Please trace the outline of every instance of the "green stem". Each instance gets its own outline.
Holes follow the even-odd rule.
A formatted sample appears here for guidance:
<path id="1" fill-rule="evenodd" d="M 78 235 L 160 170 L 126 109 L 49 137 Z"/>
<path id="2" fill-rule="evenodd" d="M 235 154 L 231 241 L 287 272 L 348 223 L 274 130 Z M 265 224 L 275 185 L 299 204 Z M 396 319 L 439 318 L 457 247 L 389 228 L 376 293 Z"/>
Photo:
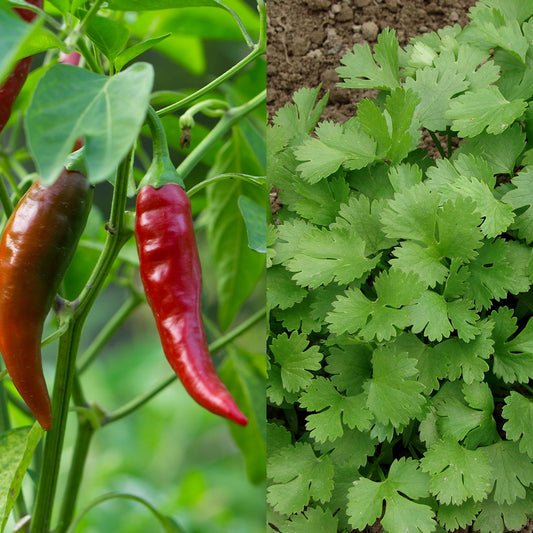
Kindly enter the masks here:
<path id="1" fill-rule="evenodd" d="M 64 532 L 71 523 L 73 518 L 80 485 L 80 481 L 83 477 L 83 473 L 90 446 L 95 429 L 88 419 L 84 419 L 78 426 L 78 430 L 72 459 L 59 517 L 59 524 L 55 532 L 60 533 Z"/>
<path id="2" fill-rule="evenodd" d="M 220 76 L 211 82 L 187 97 L 182 99 L 177 102 L 163 108 L 158 111 L 158 115 L 161 116 L 174 112 L 179 109 L 186 107 L 197 99 L 213 90 L 230 78 L 238 73 L 255 60 L 262 55 L 266 53 L 266 4 L 262 1 L 258 3 L 258 9 L 260 17 L 260 32 L 259 41 L 248 55 Z"/>
<path id="3" fill-rule="evenodd" d="M 137 293 L 132 293 L 130 297 L 128 298 L 95 338 L 79 359 L 78 366 L 78 373 L 83 373 L 94 360 L 103 348 L 124 322 L 144 299 Z"/>
<path id="4" fill-rule="evenodd" d="M 434 132 L 430 130 L 428 130 L 429 133 L 434 143 L 442 158 L 445 159 L 447 158 L 447 155 L 442 146 L 438 138 Z"/>
<path id="5" fill-rule="evenodd" d="M 241 106 L 235 107 L 227 111 L 215 126 L 202 140 L 180 165 L 176 170 L 183 180 L 203 158 L 215 143 L 229 131 L 231 127 L 249 113 L 256 109 L 260 105 L 266 101 L 266 90 L 263 91 Z"/>
<path id="6" fill-rule="evenodd" d="M 225 173 L 206 179 L 192 187 L 187 191 L 188 196 L 191 197 L 198 192 L 211 184 L 230 179 L 236 179 L 244 181 L 265 188 L 266 178 L 262 176 L 256 176 L 238 173 Z"/>
<path id="7" fill-rule="evenodd" d="M 8 218 L 11 214 L 13 210 L 13 206 L 9 195 L 3 179 L 0 179 L 0 202 L 2 206 L 4 212 Z"/>
<path id="8" fill-rule="evenodd" d="M 108 424 L 114 422 L 123 418 L 140 408 L 177 379 L 176 375 L 174 374 L 166 378 L 147 392 L 107 415 L 103 424 Z M 209 345 L 209 351 L 213 353 L 222 348 L 237 338 L 261 320 L 266 316 L 266 308 L 263 308 L 257 312 L 232 330 Z"/>
<path id="9" fill-rule="evenodd" d="M 104 249 L 87 284 L 81 293 L 70 321 L 70 326 L 59 342 L 58 359 L 52 398 L 53 425 L 46 437 L 43 460 L 31 529 L 31 533 L 47 533 L 50 529 L 51 516 L 56 492 L 62 450 L 75 369 L 75 362 L 81 335 L 86 318 L 121 248 L 132 234 L 123 232 L 123 216 L 126 204 L 128 179 L 131 168 L 131 154 L 122 162 L 118 170 L 111 209 L 110 221 L 108 225 L 111 229 L 108 233 Z M 63 529 L 69 524 L 62 524 Z"/>

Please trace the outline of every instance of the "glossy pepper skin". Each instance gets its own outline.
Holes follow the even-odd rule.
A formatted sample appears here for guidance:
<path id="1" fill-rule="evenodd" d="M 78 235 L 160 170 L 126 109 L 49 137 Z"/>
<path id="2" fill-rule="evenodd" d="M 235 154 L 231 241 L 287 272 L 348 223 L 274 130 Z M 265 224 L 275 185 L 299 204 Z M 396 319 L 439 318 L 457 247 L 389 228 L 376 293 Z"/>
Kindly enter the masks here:
<path id="1" fill-rule="evenodd" d="M 64 170 L 52 186 L 45 187 L 38 180 L 33 183 L 16 207 L 8 221 L 0 242 L 0 350 L 12 382 L 44 430 L 49 430 L 52 423 L 51 405 L 43 373 L 41 358 L 41 340 L 44 321 L 53 303 L 60 284 L 72 258 L 79 239 L 83 231 L 91 204 L 91 193 L 89 183 L 85 176 L 77 172 Z"/>
<path id="2" fill-rule="evenodd" d="M 15 101 L 23 86 L 29 73 L 32 60 L 32 56 L 21 59 L 16 65 L 13 71 L 0 88 L 0 131 L 2 131 L 11 116 L 11 112 Z M 15 8 L 15 10 L 25 21 L 31 22 L 37 14 L 27 9 Z M 28 0 L 29 3 L 42 9 L 43 4 L 42 0 Z"/>
<path id="3" fill-rule="evenodd" d="M 142 187 L 137 197 L 135 234 L 140 262 L 140 273 L 148 302 L 152 309 L 156 322 L 163 349 L 167 359 L 187 391 L 195 401 L 211 412 L 229 419 L 241 425 L 246 425 L 247 420 L 216 373 L 208 348 L 201 315 L 201 293 L 202 273 L 196 243 L 189 199 L 183 188 L 178 185 L 170 183 L 157 188 L 150 185 Z"/>

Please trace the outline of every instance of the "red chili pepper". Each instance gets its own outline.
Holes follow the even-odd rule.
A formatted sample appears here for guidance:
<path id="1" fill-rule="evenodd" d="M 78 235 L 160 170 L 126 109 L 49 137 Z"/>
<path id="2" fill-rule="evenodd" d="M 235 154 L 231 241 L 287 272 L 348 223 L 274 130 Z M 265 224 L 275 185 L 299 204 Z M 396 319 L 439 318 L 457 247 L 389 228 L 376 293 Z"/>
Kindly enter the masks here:
<path id="1" fill-rule="evenodd" d="M 201 267 L 197 249 L 189 199 L 184 189 L 179 184 L 164 182 L 168 179 L 175 181 L 180 181 L 169 158 L 163 129 L 154 111 L 150 109 L 149 118 L 154 140 L 154 161 L 145 178 L 137 198 L 135 233 L 140 263 L 140 274 L 147 298 L 154 315 L 165 356 L 192 398 L 209 411 L 229 419 L 241 425 L 246 425 L 247 420 L 216 373 L 208 348 L 201 313 Z"/>
<path id="2" fill-rule="evenodd" d="M 10 377 L 21 396 L 44 429 L 49 431 L 52 421 L 51 407 L 41 362 L 41 340 L 44 321 L 52 305 L 62 279 L 70 263 L 86 222 L 91 203 L 91 195 L 88 180 L 81 173 L 64 170 L 54 184 L 48 187 L 41 184 L 39 180 L 35 181 L 17 205 L 8 221 L 0 242 L 0 350 Z"/>
<path id="3" fill-rule="evenodd" d="M 21 59 L 16 65 L 13 71 L 0 88 L 0 131 L 2 131 L 11 116 L 11 112 L 16 99 L 20 92 L 25 82 L 30 70 L 32 60 L 32 56 Z M 35 18 L 36 13 L 27 9 L 19 8 L 14 9 L 25 21 L 31 22 Z M 42 9 L 43 4 L 42 0 L 28 0 L 29 3 Z"/>

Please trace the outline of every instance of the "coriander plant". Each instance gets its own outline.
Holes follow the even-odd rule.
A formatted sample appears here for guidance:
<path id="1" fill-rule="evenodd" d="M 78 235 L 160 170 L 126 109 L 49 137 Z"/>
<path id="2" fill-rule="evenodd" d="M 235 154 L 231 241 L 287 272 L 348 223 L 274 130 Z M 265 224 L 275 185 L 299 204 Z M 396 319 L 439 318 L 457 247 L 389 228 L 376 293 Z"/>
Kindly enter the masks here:
<path id="1" fill-rule="evenodd" d="M 342 124 L 319 120 L 328 97 L 319 98 L 319 88 L 298 90 L 293 103 L 279 109 L 268 132 L 270 186 L 278 192 L 281 208 L 274 211 L 268 233 L 269 261 L 267 297 L 270 311 L 268 407 L 269 530 L 290 533 L 303 531 L 352 532 L 377 523 L 390 533 L 448 531 L 471 526 L 482 533 L 498 533 L 523 527 L 533 514 L 533 257 L 533 151 L 530 145 L 533 121 L 533 1 L 481 0 L 469 13 L 471 21 L 464 29 L 457 25 L 417 37 L 402 49 L 392 29 L 383 30 L 372 52 L 367 44 L 356 44 L 338 67 L 342 88 L 377 89 L 377 98 L 359 101 L 356 115 Z"/>

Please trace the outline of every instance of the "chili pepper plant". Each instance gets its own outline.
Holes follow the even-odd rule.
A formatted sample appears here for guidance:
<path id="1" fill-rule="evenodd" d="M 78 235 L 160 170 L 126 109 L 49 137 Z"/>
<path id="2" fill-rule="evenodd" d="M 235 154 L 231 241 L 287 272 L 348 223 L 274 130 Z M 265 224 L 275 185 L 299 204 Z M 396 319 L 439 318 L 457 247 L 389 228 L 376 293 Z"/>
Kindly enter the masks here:
<path id="1" fill-rule="evenodd" d="M 268 434 L 268 530 L 277 532 L 318 531 L 325 533 L 364 531 L 370 525 L 392 533 L 470 530 L 491 533 L 522 529 L 533 515 L 533 284 L 532 232 L 533 181 L 531 135 L 533 2 L 482 0 L 470 10 L 468 26 L 450 26 L 416 37 L 402 49 L 392 28 L 383 29 L 372 51 L 368 44 L 357 44 L 344 55 L 337 70 L 342 88 L 375 89 L 375 98 L 361 99 L 352 118 L 341 124 L 319 120 L 328 98 L 317 87 L 298 90 L 292 103 L 278 110 L 268 131 L 268 177 L 276 199 L 268 232 L 267 302 L 269 307 Z"/>
<path id="2" fill-rule="evenodd" d="M 265 246 L 265 42 L 266 7 L 263 0 L 90 1 L 35 0 L 0 2 L 0 202 L 2 206 L 0 256 L 0 529 L 34 533 L 84 531 L 239 531 L 259 532 L 264 528 L 265 430 L 264 282 Z"/>

